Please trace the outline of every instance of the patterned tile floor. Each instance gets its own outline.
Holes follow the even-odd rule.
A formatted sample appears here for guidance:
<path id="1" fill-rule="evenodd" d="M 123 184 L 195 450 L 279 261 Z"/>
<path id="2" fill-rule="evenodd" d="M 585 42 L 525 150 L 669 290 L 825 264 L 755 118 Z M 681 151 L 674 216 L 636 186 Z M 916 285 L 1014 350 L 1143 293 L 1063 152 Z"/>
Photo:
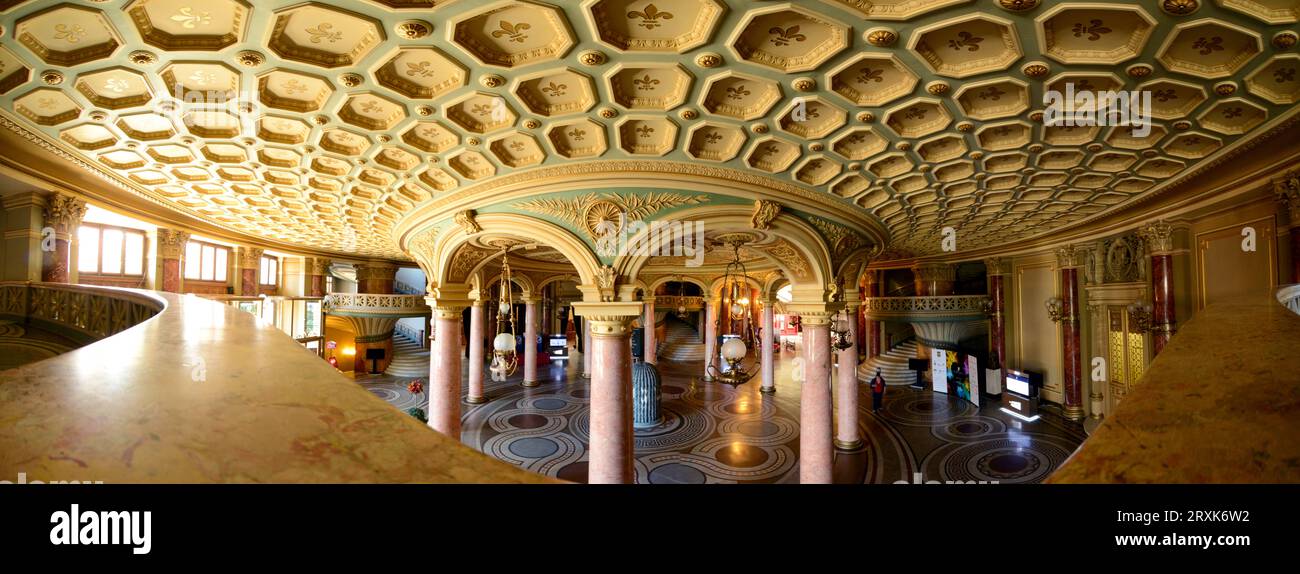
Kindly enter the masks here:
<path id="1" fill-rule="evenodd" d="M 1042 481 L 1077 448 L 1084 438 L 1083 428 L 1046 409 L 1042 420 L 1026 424 L 999 411 L 997 401 L 978 407 L 954 397 L 905 387 L 890 387 L 880 413 L 871 413 L 871 397 L 863 385 L 860 396 L 860 428 L 865 445 L 854 452 L 835 452 L 835 483 L 885 483 L 922 480 L 1024 483 Z M 777 363 L 777 394 L 761 395 L 756 380 L 737 388 L 697 380 L 698 364 L 661 362 L 663 424 L 636 432 L 636 463 L 637 483 L 798 483 L 799 386 L 789 376 L 794 352 L 784 351 Z M 487 382 L 488 403 L 462 406 L 463 442 L 487 454 L 529 470 L 575 482 L 586 482 L 589 382 L 579 376 L 581 355 L 573 354 L 579 361 L 558 362 L 538 369 L 545 382 L 539 387 L 523 389 L 521 372 L 502 383 Z M 416 397 L 405 390 L 408 379 L 380 376 L 361 376 L 357 382 L 403 411 L 416 406 L 427 408 L 427 394 Z"/>

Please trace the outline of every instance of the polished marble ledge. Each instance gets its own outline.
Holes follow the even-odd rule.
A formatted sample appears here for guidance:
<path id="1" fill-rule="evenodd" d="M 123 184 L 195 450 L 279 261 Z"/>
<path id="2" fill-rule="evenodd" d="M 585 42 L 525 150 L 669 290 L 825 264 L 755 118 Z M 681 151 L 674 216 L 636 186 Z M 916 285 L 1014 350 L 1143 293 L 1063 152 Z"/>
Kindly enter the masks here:
<path id="1" fill-rule="evenodd" d="M 0 373 L 0 480 L 15 481 L 21 472 L 30 481 L 101 481 L 108 483 L 536 483 L 553 481 L 495 460 L 438 433 L 362 388 L 274 327 L 228 305 L 195 296 L 143 292 L 164 299 L 167 307 L 153 319 L 69 353 Z"/>
<path id="2" fill-rule="evenodd" d="M 1048 482 L 1056 483 L 1300 483 L 1300 349 L 1300 318 L 1271 296 L 1212 304 L 1181 327 L 1132 391 Z"/>

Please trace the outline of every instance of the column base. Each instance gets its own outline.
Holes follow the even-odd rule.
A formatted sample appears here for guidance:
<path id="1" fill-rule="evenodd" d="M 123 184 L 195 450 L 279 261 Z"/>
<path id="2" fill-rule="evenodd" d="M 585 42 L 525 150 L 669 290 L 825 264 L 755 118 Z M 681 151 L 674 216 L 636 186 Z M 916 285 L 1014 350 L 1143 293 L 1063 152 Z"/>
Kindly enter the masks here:
<path id="1" fill-rule="evenodd" d="M 860 438 L 852 442 L 844 442 L 836 438 L 833 442 L 836 449 L 846 451 L 851 451 L 856 450 L 862 447 L 864 443 Z"/>
<path id="2" fill-rule="evenodd" d="M 522 386 L 526 388 L 534 388 L 540 386 L 541 383 L 537 381 L 522 381 Z"/>
<path id="3" fill-rule="evenodd" d="M 591 374 L 587 372 L 585 372 L 581 374 L 581 377 L 585 379 L 589 379 L 591 378 Z"/>
<path id="4" fill-rule="evenodd" d="M 701 381 L 708 382 L 712 382 L 715 380 L 714 377 L 708 374 L 706 374 L 701 377 Z"/>
<path id="5" fill-rule="evenodd" d="M 484 396 L 477 397 L 469 396 L 464 399 L 464 403 L 471 404 L 482 404 L 488 402 L 488 398 Z"/>
<path id="6" fill-rule="evenodd" d="M 1086 418 L 1084 410 L 1079 406 L 1065 406 L 1062 410 L 1064 416 L 1068 419 L 1074 421 L 1079 421 Z"/>
<path id="7" fill-rule="evenodd" d="M 760 393 L 769 395 L 777 393 L 775 387 L 760 387 Z"/>

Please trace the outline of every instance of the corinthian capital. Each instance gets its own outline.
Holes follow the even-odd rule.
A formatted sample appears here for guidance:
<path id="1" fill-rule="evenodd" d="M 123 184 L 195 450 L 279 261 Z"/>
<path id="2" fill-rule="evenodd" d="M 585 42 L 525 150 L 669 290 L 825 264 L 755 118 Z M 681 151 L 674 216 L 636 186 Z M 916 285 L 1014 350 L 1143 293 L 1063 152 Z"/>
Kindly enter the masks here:
<path id="1" fill-rule="evenodd" d="M 1073 245 L 1066 245 L 1066 246 L 1056 249 L 1055 253 L 1059 267 L 1063 269 L 1076 268 L 1080 266 L 1086 252 L 1085 250 L 1077 248 Z"/>
<path id="2" fill-rule="evenodd" d="M 1277 198 L 1282 204 L 1288 208 L 1291 224 L 1300 224 L 1300 171 L 1292 171 L 1287 173 L 1280 179 L 1274 182 L 1275 193 Z"/>
<path id="3" fill-rule="evenodd" d="M 166 259 L 176 259 L 181 257 L 184 251 L 186 243 L 190 240 L 190 233 L 180 230 L 176 230 L 165 228 L 158 228 L 157 232 L 158 248 L 160 256 Z"/>
<path id="4" fill-rule="evenodd" d="M 1157 221 L 1141 228 L 1139 234 L 1146 244 L 1150 255 L 1160 255 L 1167 254 L 1173 251 L 1173 228 L 1167 223 L 1163 221 Z"/>
<path id="5" fill-rule="evenodd" d="M 85 201 L 75 197 L 59 193 L 54 193 L 49 197 L 47 205 L 44 209 L 44 217 L 47 225 L 54 228 L 57 233 L 69 233 L 79 226 L 86 212 L 87 208 Z"/>

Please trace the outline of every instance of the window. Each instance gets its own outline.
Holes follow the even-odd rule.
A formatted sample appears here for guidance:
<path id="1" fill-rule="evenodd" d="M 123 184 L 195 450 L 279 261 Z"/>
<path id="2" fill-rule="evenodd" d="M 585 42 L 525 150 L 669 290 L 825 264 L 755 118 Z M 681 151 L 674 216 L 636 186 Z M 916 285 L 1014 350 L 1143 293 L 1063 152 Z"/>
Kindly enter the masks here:
<path id="1" fill-rule="evenodd" d="M 184 279 L 223 282 L 227 281 L 227 270 L 230 250 L 226 247 L 197 241 L 189 241 L 186 246 Z"/>
<path id="2" fill-rule="evenodd" d="M 79 273 L 107 275 L 132 276 L 140 277 L 144 275 L 145 247 L 145 232 L 138 230 L 99 224 L 82 224 L 78 230 L 78 269 Z"/>
<path id="3" fill-rule="evenodd" d="M 260 284 L 265 285 L 273 286 L 278 284 L 278 258 L 269 256 L 262 256 L 260 262 L 261 267 L 260 272 Z"/>

